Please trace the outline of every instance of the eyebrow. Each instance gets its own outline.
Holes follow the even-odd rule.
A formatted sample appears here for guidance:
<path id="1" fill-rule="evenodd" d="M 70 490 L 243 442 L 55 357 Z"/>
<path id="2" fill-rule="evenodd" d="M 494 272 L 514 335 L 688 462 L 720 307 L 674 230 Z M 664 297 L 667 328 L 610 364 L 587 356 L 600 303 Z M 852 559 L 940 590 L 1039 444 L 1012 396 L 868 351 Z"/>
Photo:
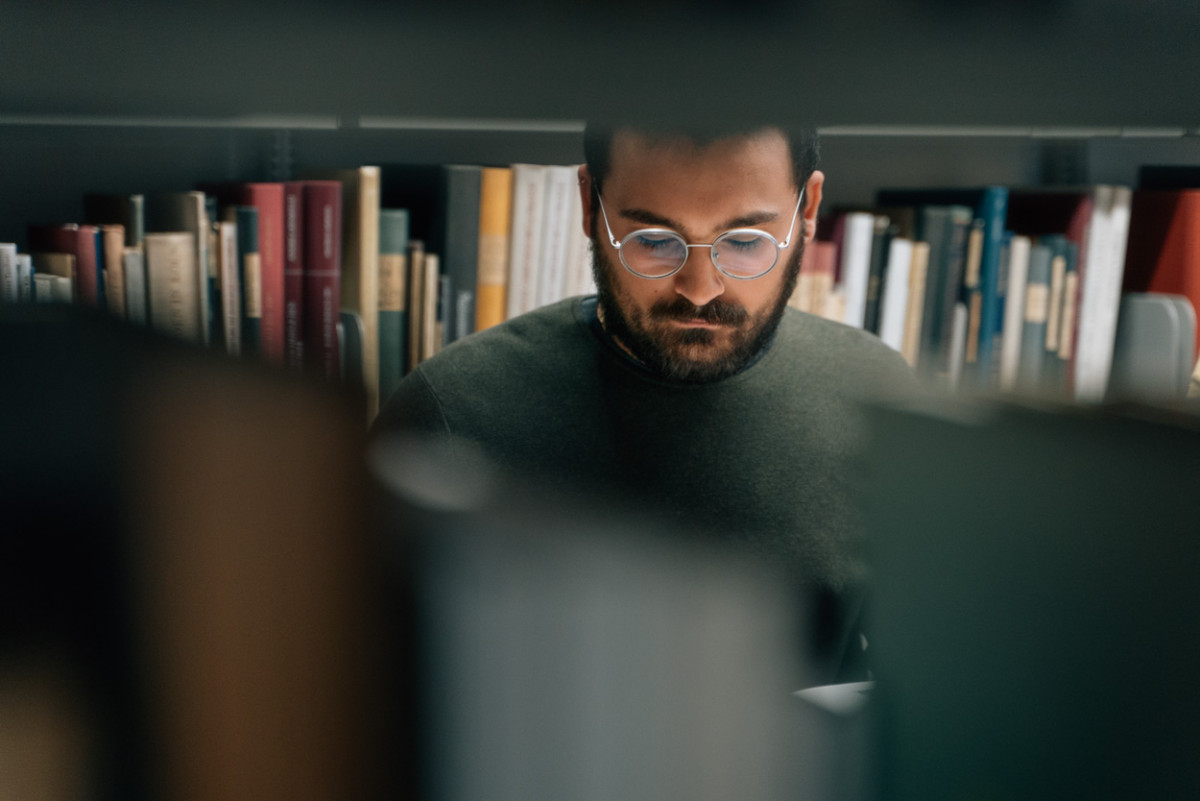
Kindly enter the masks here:
<path id="1" fill-rule="evenodd" d="M 620 217 L 635 222 L 657 227 L 668 228 L 682 233 L 686 229 L 679 222 L 645 209 L 631 208 L 620 210 Z M 756 211 L 725 221 L 723 225 L 719 226 L 718 230 L 723 231 L 739 228 L 756 227 L 777 220 L 780 216 L 777 212 L 761 211 Z"/>

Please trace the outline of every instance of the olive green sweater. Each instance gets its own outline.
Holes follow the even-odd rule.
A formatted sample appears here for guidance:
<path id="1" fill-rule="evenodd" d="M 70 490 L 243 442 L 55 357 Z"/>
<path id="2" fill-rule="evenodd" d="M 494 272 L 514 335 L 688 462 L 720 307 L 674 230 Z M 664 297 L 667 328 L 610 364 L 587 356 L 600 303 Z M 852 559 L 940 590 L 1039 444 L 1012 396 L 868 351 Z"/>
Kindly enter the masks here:
<path id="1" fill-rule="evenodd" d="M 849 495 L 855 452 L 862 434 L 856 402 L 873 392 L 912 388 L 915 379 L 899 355 L 869 333 L 788 309 L 769 348 L 751 365 L 731 378 L 704 384 L 676 384 L 651 375 L 614 346 L 595 323 L 594 303 L 575 298 L 551 305 L 456 342 L 404 378 L 375 421 L 374 432 L 398 430 L 443 434 L 474 441 L 501 471 L 552 489 L 578 493 L 582 489 L 666 517 L 672 525 L 702 530 L 783 559 L 809 580 L 836 591 L 858 576 L 859 550 Z"/>

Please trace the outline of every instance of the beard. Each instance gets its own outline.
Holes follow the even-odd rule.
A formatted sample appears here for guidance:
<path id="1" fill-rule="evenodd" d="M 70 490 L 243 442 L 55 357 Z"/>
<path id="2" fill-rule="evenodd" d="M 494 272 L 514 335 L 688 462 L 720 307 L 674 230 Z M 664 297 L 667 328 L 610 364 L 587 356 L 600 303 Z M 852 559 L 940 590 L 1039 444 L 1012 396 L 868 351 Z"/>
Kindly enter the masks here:
<path id="1" fill-rule="evenodd" d="M 604 327 L 613 338 L 653 373 L 673 381 L 692 383 L 716 381 L 736 374 L 753 362 L 774 336 L 797 282 L 805 241 L 800 236 L 784 265 L 785 276 L 778 296 L 761 311 L 752 315 L 740 304 L 718 297 L 703 306 L 697 306 L 680 295 L 658 301 L 646 310 L 637 308 L 631 297 L 618 286 L 613 275 L 624 267 L 608 257 L 608 249 L 595 234 L 595 222 L 593 218 L 592 265 Z M 716 329 L 679 327 L 674 321 L 699 320 L 720 326 Z"/>

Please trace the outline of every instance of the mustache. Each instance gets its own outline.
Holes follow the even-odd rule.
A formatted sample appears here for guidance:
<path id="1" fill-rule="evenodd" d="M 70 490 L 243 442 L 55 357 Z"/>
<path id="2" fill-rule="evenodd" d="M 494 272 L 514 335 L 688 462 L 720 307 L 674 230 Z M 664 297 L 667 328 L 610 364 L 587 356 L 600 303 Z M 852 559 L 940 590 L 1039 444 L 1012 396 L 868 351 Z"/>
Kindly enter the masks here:
<path id="1" fill-rule="evenodd" d="M 674 299 L 660 301 L 652 305 L 648 312 L 650 319 L 662 321 L 679 320 L 701 320 L 709 324 L 739 325 L 745 322 L 750 314 L 740 305 L 723 299 L 717 298 L 702 306 L 697 306 L 682 296 L 678 296 Z"/>

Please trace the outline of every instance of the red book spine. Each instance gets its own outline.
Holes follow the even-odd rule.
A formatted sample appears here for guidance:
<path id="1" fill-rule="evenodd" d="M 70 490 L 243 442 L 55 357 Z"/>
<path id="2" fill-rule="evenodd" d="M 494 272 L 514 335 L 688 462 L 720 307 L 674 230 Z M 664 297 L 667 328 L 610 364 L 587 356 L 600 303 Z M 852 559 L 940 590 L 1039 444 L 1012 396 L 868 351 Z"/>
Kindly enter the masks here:
<path id="1" fill-rule="evenodd" d="M 303 185 L 301 181 L 289 181 L 284 184 L 284 332 L 286 363 L 289 368 L 300 369 L 304 364 L 303 331 L 304 287 Z"/>
<path id="2" fill-rule="evenodd" d="M 1133 195 L 1123 286 L 1124 292 L 1152 292 L 1183 295 L 1189 299 L 1195 309 L 1200 310 L 1200 190 L 1140 190 Z M 1200 326 L 1197 326 L 1193 353 L 1200 353 Z"/>
<path id="3" fill-rule="evenodd" d="M 304 182 L 304 205 L 302 223 L 304 234 L 304 350 L 307 363 L 327 378 L 338 380 L 340 372 L 337 331 L 340 310 L 342 189 L 340 181 L 314 181 Z"/>
<path id="4" fill-rule="evenodd" d="M 264 360 L 274 364 L 284 364 L 286 356 L 285 341 L 285 193 L 283 183 L 245 183 L 242 188 L 242 204 L 256 207 L 259 212 L 259 225 L 261 292 L 260 348 Z"/>

